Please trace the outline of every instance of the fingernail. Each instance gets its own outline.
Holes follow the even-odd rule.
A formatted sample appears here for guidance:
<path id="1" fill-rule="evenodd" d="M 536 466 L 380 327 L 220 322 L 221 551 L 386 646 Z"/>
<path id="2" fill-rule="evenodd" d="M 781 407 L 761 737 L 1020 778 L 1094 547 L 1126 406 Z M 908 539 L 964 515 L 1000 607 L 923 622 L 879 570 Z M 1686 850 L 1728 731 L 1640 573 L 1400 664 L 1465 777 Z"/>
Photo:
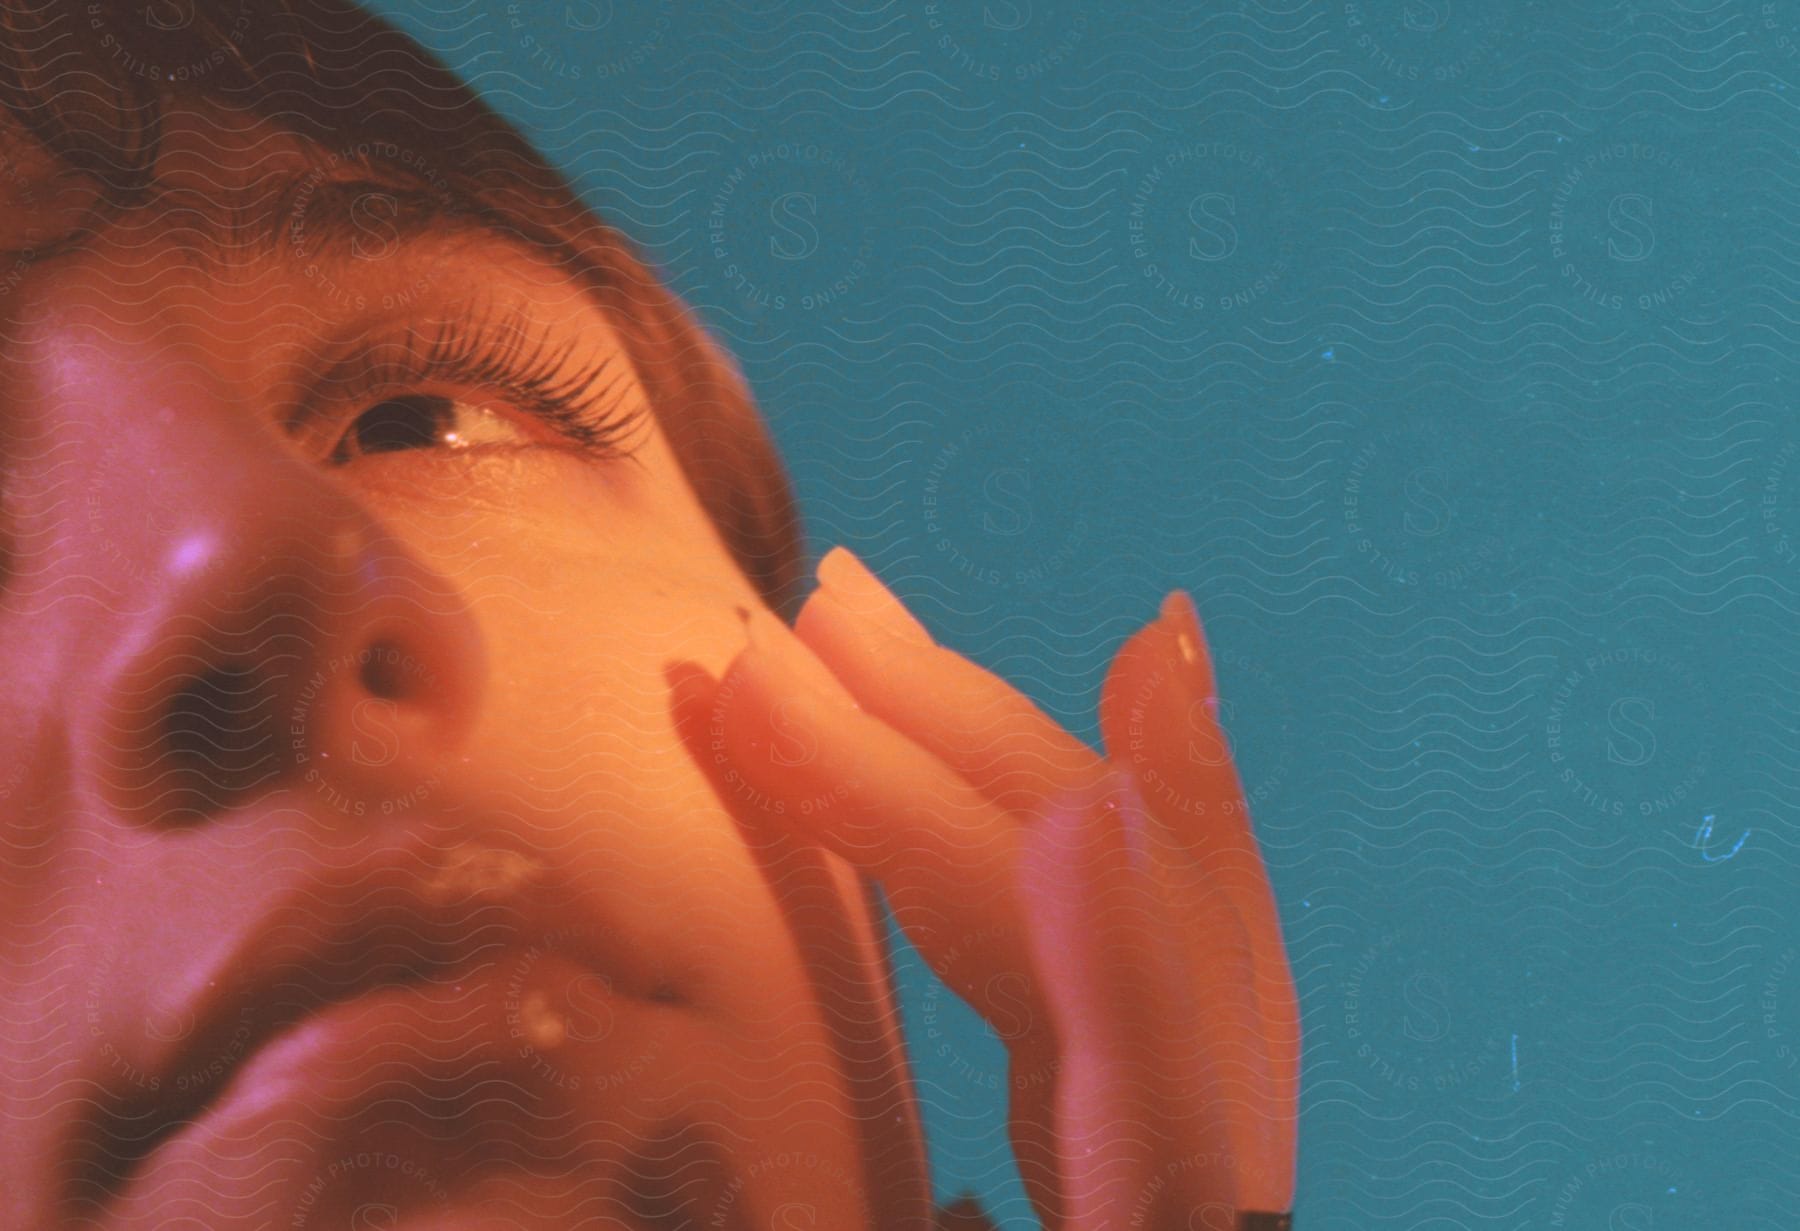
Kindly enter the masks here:
<path id="1" fill-rule="evenodd" d="M 1195 605 L 1185 590 L 1170 591 L 1161 604 L 1159 616 L 1173 634 L 1176 651 L 1189 686 L 1203 696 L 1212 696 L 1216 691 L 1212 667 Z"/>
<path id="2" fill-rule="evenodd" d="M 750 613 L 745 623 L 748 642 L 752 652 L 769 664 L 784 679 L 831 702 L 854 709 L 861 709 L 854 697 L 823 663 L 795 637 L 792 631 L 766 610 L 758 609 Z"/>
<path id="3" fill-rule="evenodd" d="M 820 561 L 817 571 L 819 583 L 855 615 L 879 625 L 896 636 L 920 645 L 934 645 L 928 632 L 858 558 L 842 545 L 832 548 Z"/>

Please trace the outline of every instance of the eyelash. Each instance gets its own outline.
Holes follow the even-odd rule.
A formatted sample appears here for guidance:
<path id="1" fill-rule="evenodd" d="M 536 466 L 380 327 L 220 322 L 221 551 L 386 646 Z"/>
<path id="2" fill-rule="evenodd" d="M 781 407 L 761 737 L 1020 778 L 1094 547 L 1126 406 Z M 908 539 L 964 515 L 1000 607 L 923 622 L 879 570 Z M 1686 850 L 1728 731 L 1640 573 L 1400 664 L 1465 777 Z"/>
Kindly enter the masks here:
<path id="1" fill-rule="evenodd" d="M 399 336 L 358 353 L 334 372 L 328 383 L 336 401 L 392 400 L 415 392 L 419 384 L 433 381 L 477 387 L 499 394 L 520 411 L 554 428 L 586 455 L 597 460 L 631 459 L 636 451 L 628 438 L 647 416 L 647 408 L 622 409 L 633 383 L 621 358 L 608 354 L 586 367 L 570 372 L 567 363 L 580 343 L 573 339 L 558 347 L 524 311 L 514 311 L 498 319 L 486 314 L 445 319 L 432 333 L 414 324 Z"/>

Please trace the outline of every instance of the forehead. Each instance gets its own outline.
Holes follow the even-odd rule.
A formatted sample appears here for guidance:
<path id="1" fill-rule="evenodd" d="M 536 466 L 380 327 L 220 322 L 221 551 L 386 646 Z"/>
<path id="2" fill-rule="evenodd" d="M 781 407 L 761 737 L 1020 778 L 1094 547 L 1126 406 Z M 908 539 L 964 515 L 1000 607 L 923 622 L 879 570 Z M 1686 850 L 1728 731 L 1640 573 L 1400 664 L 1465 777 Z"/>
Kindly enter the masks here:
<path id="1" fill-rule="evenodd" d="M 281 177 L 303 173 L 317 155 L 312 144 L 262 118 L 168 100 L 159 117 L 156 157 L 152 178 L 153 205 L 173 205 L 215 214 L 261 189 L 267 193 Z M 99 182 L 64 165 L 16 123 L 0 118 L 0 242 L 13 251 L 49 246 L 109 204 Z"/>
<path id="2" fill-rule="evenodd" d="M 377 138 L 348 139 L 336 146 L 310 140 L 258 116 L 171 102 L 161 118 L 155 164 L 145 192 L 124 208 L 108 207 L 93 181 L 69 174 L 33 146 L 3 141 L 12 150 L 0 162 L 0 243 L 16 255 L 68 233 L 81 218 L 99 216 L 104 221 L 85 242 L 30 262 L 39 266 L 99 255 L 125 265 L 159 250 L 178 249 L 184 262 L 221 281 L 276 260 L 307 267 L 363 266 L 359 273 L 379 274 L 381 261 L 411 247 L 485 241 L 561 265 L 565 279 L 577 275 L 595 288 L 608 280 L 587 253 L 542 223 L 483 201 L 439 155 Z"/>
<path id="3" fill-rule="evenodd" d="M 601 266 L 554 231 L 487 206 L 426 154 L 373 139 L 330 147 L 283 129 L 263 118 L 192 106 L 167 112 L 148 189 L 126 208 L 105 210 L 102 224 L 82 242 L 40 257 L 20 257 L 0 269 L 0 299 L 13 341 L 30 336 L 28 322 L 47 323 L 64 315 L 58 305 L 83 304 L 114 322 L 133 317 L 156 332 L 159 310 L 180 303 L 218 322 L 218 338 L 259 339 L 270 347 L 302 346 L 318 325 L 371 326 L 388 316 L 459 313 L 491 291 L 557 316 L 579 313 L 616 345 L 620 342 L 601 292 L 612 283 Z M 80 202 L 97 203 L 91 181 L 45 173 L 33 181 L 20 176 L 0 215 L 0 226 L 61 236 L 82 216 Z M 180 327 L 166 313 L 167 331 Z"/>

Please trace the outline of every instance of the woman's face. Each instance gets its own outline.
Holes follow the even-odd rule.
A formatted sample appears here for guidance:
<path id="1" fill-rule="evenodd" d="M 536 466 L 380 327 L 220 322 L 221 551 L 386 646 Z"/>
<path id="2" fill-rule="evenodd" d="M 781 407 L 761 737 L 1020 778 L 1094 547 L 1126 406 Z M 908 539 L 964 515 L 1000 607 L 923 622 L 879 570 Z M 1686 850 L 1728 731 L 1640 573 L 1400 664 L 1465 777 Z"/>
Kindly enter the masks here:
<path id="1" fill-rule="evenodd" d="M 721 808 L 672 722 L 666 668 L 687 660 L 717 675 L 744 641 L 739 609 L 759 601 L 716 537 L 648 410 L 616 335 L 566 267 L 522 242 L 437 218 L 407 239 L 406 193 L 339 184 L 367 173 L 258 123 L 193 110 L 168 114 L 154 196 L 80 251 L 25 267 L 7 292 L 0 389 L 6 567 L 0 605 L 0 1138 L 0 1222 L 45 1228 L 80 1214 L 110 1226 L 538 1226 L 773 1225 L 797 1192 L 791 1226 L 863 1225 L 850 1102 L 801 952 L 808 925 L 871 944 L 848 878 L 816 855 L 746 841 Z M 581 424 L 505 385 L 534 376 L 545 399 L 587 396 Z M 464 373 L 410 376 L 402 364 L 440 343 Z M 0 231 L 29 230 L 29 211 L 16 200 Z"/>

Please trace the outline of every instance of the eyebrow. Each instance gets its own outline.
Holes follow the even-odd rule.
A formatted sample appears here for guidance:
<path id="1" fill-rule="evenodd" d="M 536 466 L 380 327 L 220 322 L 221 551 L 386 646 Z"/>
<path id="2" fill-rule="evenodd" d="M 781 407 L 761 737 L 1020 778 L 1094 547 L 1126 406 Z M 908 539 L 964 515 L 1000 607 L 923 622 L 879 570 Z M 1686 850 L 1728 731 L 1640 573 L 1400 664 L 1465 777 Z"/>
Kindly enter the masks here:
<path id="1" fill-rule="evenodd" d="M 256 202 L 236 200 L 222 225 L 217 214 L 173 204 L 173 191 L 157 187 L 133 212 L 168 208 L 189 252 L 213 273 L 220 273 L 277 258 L 337 266 L 352 264 L 389 245 L 402 250 L 427 241 L 496 240 L 555 264 L 573 279 L 609 284 L 605 268 L 555 231 L 476 200 L 453 188 L 420 186 L 370 178 L 331 177 L 315 170 L 293 174 L 278 183 L 275 194 L 258 193 Z"/>

